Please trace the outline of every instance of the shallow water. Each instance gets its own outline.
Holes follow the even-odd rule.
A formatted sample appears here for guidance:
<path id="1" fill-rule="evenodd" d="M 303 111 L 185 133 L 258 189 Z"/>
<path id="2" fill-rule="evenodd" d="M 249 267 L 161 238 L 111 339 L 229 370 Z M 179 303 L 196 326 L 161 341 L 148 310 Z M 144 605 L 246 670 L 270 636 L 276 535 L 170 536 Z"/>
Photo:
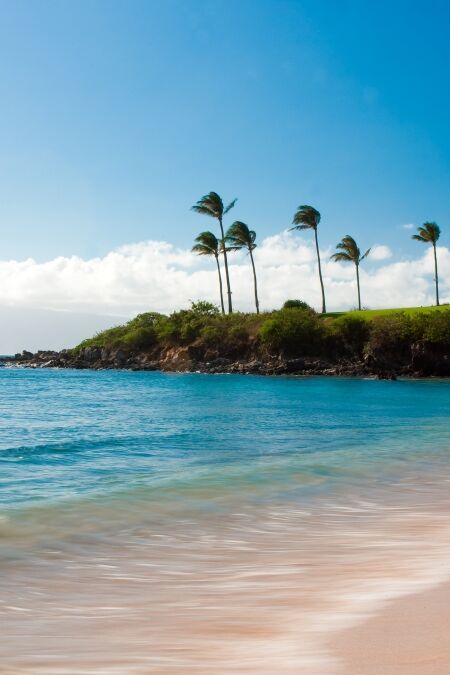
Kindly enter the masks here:
<path id="1" fill-rule="evenodd" d="M 386 382 L 356 379 L 246 377 L 149 373 L 0 369 L 0 469 L 0 553 L 1 673 L 330 673 L 340 668 L 325 646 L 330 633 L 362 618 L 390 597 L 445 578 L 450 562 L 450 428 L 450 382 L 440 380 Z"/>

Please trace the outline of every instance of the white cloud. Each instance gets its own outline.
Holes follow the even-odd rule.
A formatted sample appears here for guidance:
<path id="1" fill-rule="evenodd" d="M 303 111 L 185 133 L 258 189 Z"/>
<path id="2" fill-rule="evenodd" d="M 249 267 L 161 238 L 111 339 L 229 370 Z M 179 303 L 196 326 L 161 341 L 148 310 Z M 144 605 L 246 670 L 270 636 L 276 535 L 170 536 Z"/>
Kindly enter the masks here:
<path id="1" fill-rule="evenodd" d="M 190 300 L 203 299 L 218 302 L 218 284 L 214 261 L 193 255 L 189 250 L 179 249 L 165 242 L 149 241 L 124 246 L 102 257 L 87 260 L 77 257 L 60 257 L 41 264 L 33 260 L 0 262 L 0 305 L 27 313 L 29 308 L 42 311 L 43 323 L 49 312 L 80 313 L 93 316 L 93 327 L 99 325 L 100 317 L 111 317 L 104 322 L 117 323 L 117 316 L 131 317 L 139 312 L 150 310 L 169 312 L 188 305 Z M 263 240 L 255 252 L 261 307 L 266 310 L 278 307 L 288 298 L 302 298 L 319 309 L 320 294 L 314 245 L 310 239 L 286 231 Z M 388 263 L 375 267 L 363 264 L 361 271 L 362 304 L 371 307 L 395 307 L 432 304 L 434 296 L 432 250 L 428 247 L 423 249 L 422 257 L 414 260 Z M 353 308 L 356 303 L 356 285 L 353 265 L 329 262 L 330 250 L 322 251 L 324 279 L 329 310 Z M 230 273 L 235 308 L 241 310 L 253 309 L 252 275 L 248 255 L 230 253 Z M 438 252 L 442 302 L 450 299 L 450 250 L 440 246 Z M 387 246 L 374 246 L 377 261 L 392 254 Z M 68 332 L 59 346 L 69 346 L 79 339 L 78 334 Z M 29 325 L 29 348 L 34 346 L 33 327 L 36 317 Z M 48 327 L 48 345 L 56 346 L 52 340 L 53 328 Z M 43 347 L 45 337 L 41 325 L 39 347 Z M 23 345 L 23 335 L 17 335 L 17 344 Z M 0 340 L 0 354 L 5 349 Z M 0 309 L 0 317 L 8 314 Z"/>
<path id="2" fill-rule="evenodd" d="M 371 248 L 370 257 L 374 260 L 384 260 L 389 258 L 393 256 L 391 249 L 386 245 L 375 245 Z"/>
<path id="3" fill-rule="evenodd" d="M 401 226 L 403 229 L 408 230 L 414 229 L 414 224 L 409 223 Z"/>

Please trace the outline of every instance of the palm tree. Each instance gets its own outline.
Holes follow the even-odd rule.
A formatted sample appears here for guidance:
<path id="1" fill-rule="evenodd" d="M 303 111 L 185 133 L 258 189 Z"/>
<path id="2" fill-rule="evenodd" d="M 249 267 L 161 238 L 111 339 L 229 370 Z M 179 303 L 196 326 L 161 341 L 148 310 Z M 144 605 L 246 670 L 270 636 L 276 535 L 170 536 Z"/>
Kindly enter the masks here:
<path id="1" fill-rule="evenodd" d="M 435 273 L 436 302 L 439 307 L 439 297 L 438 274 L 436 246 L 438 240 L 440 236 L 440 227 L 434 222 L 425 222 L 422 226 L 418 228 L 418 234 L 412 235 L 412 239 L 425 243 L 432 243 L 434 255 Z"/>
<path id="2" fill-rule="evenodd" d="M 319 276 L 321 288 L 322 300 L 322 313 L 326 313 L 326 307 L 324 286 L 322 277 L 321 264 L 318 241 L 317 228 L 321 218 L 320 214 L 314 207 L 307 205 L 300 205 L 294 215 L 293 220 L 294 227 L 290 230 L 299 230 L 312 229 L 314 230 L 316 250 L 317 255 Z"/>
<path id="3" fill-rule="evenodd" d="M 221 273 L 219 259 L 219 255 L 221 251 L 221 245 L 219 241 L 213 233 L 209 231 L 199 233 L 195 240 L 197 243 L 192 247 L 192 251 L 199 255 L 214 256 L 216 261 L 219 280 L 220 296 L 222 314 L 225 314 L 223 295 L 223 290 Z"/>
<path id="4" fill-rule="evenodd" d="M 358 309 L 361 310 L 360 282 L 359 277 L 359 266 L 362 260 L 364 260 L 369 254 L 371 249 L 370 248 L 362 255 L 354 239 L 350 235 L 346 235 L 335 247 L 339 250 L 334 254 L 330 258 L 336 261 L 351 262 L 355 263 L 356 270 L 358 301 Z"/>
<path id="5" fill-rule="evenodd" d="M 256 236 L 256 232 L 252 230 L 244 223 L 240 221 L 235 221 L 230 227 L 227 232 L 225 238 L 227 244 L 228 250 L 240 250 L 244 248 L 248 250 L 253 270 L 255 303 L 256 307 L 256 313 L 259 314 L 259 304 L 257 286 L 257 279 L 253 255 L 253 251 L 257 246 L 255 242 Z"/>
<path id="6" fill-rule="evenodd" d="M 224 258 L 228 300 L 228 309 L 229 313 L 232 313 L 232 306 L 231 291 L 228 268 L 227 253 L 225 245 L 225 236 L 223 226 L 223 216 L 231 210 L 238 199 L 234 199 L 225 209 L 221 197 L 215 192 L 211 192 L 203 197 L 191 208 L 196 212 L 216 218 L 219 222 L 221 234 L 221 247 Z"/>

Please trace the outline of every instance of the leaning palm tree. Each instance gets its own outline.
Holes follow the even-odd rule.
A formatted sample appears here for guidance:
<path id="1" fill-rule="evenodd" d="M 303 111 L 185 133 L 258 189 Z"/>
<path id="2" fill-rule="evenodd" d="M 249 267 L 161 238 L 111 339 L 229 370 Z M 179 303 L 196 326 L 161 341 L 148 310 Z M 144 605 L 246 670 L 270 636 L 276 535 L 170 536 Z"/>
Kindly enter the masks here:
<path id="1" fill-rule="evenodd" d="M 259 314 L 259 304 L 256 273 L 253 255 L 253 251 L 257 246 L 255 242 L 256 236 L 256 232 L 252 230 L 244 223 L 240 221 L 235 221 L 230 227 L 227 232 L 225 238 L 228 250 L 236 250 L 247 249 L 250 256 L 253 272 L 256 313 Z"/>
<path id="2" fill-rule="evenodd" d="M 326 313 L 326 307 L 324 286 L 322 277 L 321 264 L 318 241 L 317 228 L 321 218 L 320 214 L 314 207 L 307 205 L 300 205 L 294 215 L 293 220 L 294 227 L 290 230 L 297 230 L 312 229 L 314 230 L 316 250 L 318 263 L 318 269 L 321 288 L 322 300 L 322 313 Z"/>
<path id="3" fill-rule="evenodd" d="M 216 262 L 219 280 L 220 297 L 222 314 L 225 314 L 223 295 L 223 290 L 221 272 L 220 268 L 219 257 L 221 250 L 221 244 L 215 235 L 209 231 L 199 233 L 195 240 L 197 243 L 192 247 L 192 251 L 199 255 L 210 256 L 214 256 Z"/>
<path id="4" fill-rule="evenodd" d="M 360 282 L 359 275 L 359 266 L 362 260 L 364 260 L 369 254 L 371 249 L 369 248 L 362 256 L 360 250 L 355 241 L 350 235 L 346 235 L 336 246 L 337 252 L 330 257 L 336 261 L 351 262 L 355 264 L 356 270 L 358 301 L 358 309 L 361 310 Z"/>
<path id="5" fill-rule="evenodd" d="M 425 243 L 431 243 L 433 247 L 435 271 L 436 306 L 439 306 L 439 296 L 438 273 L 437 260 L 436 245 L 440 235 L 440 227 L 434 222 L 425 222 L 422 226 L 418 228 L 418 234 L 412 235 L 412 239 Z"/>
<path id="6" fill-rule="evenodd" d="M 228 300 L 228 309 L 229 313 L 232 313 L 232 307 L 231 290 L 229 276 L 227 254 L 225 243 L 225 236 L 223 226 L 223 217 L 235 204 L 238 199 L 234 199 L 225 209 L 221 197 L 215 192 L 211 192 L 203 197 L 191 208 L 196 212 L 216 218 L 219 222 L 221 234 L 221 248 L 224 256 L 224 260 Z"/>

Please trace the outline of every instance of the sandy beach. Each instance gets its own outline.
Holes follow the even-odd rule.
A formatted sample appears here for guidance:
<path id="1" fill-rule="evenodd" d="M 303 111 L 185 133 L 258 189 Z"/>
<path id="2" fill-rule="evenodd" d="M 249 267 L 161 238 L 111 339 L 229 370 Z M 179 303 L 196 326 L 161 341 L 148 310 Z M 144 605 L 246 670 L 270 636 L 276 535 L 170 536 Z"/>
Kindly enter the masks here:
<path id="1" fill-rule="evenodd" d="M 348 675 L 448 675 L 450 671 L 450 584 L 446 583 L 427 591 L 402 598 L 389 605 L 376 616 L 342 633 L 330 644 L 330 648 L 340 661 L 338 672 Z"/>
<path id="2" fill-rule="evenodd" d="M 138 373 L 20 370 L 3 373 L 8 429 L 3 435 L 3 481 L 0 527 L 0 674 L 9 675 L 319 675 L 450 673 L 446 644 L 449 622 L 450 502 L 448 460 L 448 417 L 450 391 L 440 382 L 389 382 L 215 377 Z M 25 440 L 16 431 L 23 428 L 24 405 L 30 430 Z M 220 415 L 226 395 L 228 416 L 219 425 Z M 38 395 L 48 397 L 44 411 Z"/>

